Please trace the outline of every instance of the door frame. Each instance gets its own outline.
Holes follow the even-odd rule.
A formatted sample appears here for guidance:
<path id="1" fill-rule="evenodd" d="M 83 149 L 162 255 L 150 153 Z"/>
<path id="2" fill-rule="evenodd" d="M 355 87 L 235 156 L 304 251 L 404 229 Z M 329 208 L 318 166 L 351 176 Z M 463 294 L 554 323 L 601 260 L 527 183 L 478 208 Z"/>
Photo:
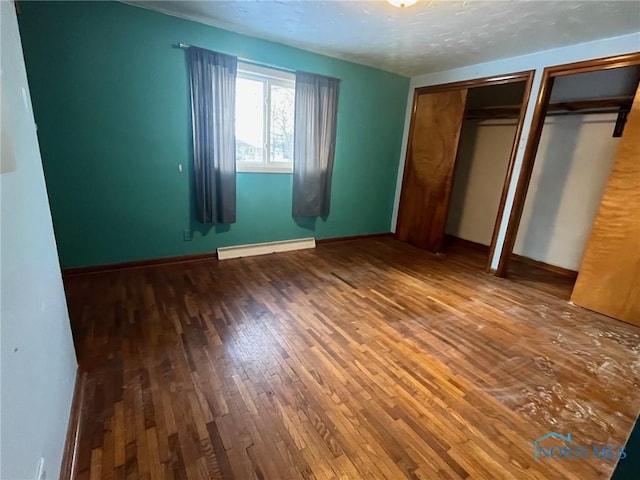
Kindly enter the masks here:
<path id="1" fill-rule="evenodd" d="M 525 150 L 507 226 L 498 266 L 494 274 L 500 277 L 506 277 L 508 270 L 508 265 L 511 258 L 521 219 L 540 141 L 555 78 L 575 74 L 592 72 L 640 65 L 640 52 L 626 54 L 558 65 L 544 68 L 543 74 Z"/>
<path id="2" fill-rule="evenodd" d="M 518 122 L 503 186 L 498 210 L 494 227 L 485 270 L 491 272 L 491 262 L 497 242 L 499 229 L 505 206 L 509 187 L 514 169 L 517 152 L 523 129 L 525 116 L 532 89 L 535 70 L 526 70 L 524 71 L 465 80 L 456 82 L 418 87 L 414 89 L 413 99 L 404 165 L 403 177 L 398 207 L 398 218 L 396 224 L 400 223 L 402 211 L 401 207 L 404 197 L 407 170 L 407 166 L 410 158 L 418 96 L 421 94 L 434 93 L 454 90 L 467 89 L 521 82 L 525 81 L 525 89 L 519 114 Z M 447 210 L 450 201 L 450 197 L 447 201 Z M 450 196 L 453 189 L 450 189 Z"/>

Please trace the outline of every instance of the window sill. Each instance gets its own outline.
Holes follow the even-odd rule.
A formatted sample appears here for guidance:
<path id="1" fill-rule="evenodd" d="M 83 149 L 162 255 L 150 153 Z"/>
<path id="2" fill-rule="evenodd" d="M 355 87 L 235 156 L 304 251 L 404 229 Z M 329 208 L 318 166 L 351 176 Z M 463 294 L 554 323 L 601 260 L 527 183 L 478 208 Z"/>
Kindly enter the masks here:
<path id="1" fill-rule="evenodd" d="M 268 166 L 260 165 L 256 166 L 245 165 L 241 166 L 236 166 L 236 173 L 261 173 L 284 174 L 292 174 L 293 172 L 292 167 L 284 166 Z"/>

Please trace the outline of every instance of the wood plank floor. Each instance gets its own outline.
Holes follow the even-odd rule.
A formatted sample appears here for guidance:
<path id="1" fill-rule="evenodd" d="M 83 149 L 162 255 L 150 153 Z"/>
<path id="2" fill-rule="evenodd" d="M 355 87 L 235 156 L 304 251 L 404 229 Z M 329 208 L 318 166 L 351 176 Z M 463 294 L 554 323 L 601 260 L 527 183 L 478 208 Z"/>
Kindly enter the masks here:
<path id="1" fill-rule="evenodd" d="M 323 479 L 550 478 L 575 479 L 608 478 L 616 463 L 612 460 L 533 460 L 533 440 L 549 432 L 570 433 L 577 444 L 624 444 L 640 408 L 640 329 L 571 305 L 558 296 L 528 284 L 492 277 L 482 272 L 484 257 L 476 252 L 459 250 L 436 256 L 389 238 L 320 245 L 312 250 L 220 262 L 209 261 L 66 278 L 66 288 L 84 384 L 80 437 L 74 479 Z"/>

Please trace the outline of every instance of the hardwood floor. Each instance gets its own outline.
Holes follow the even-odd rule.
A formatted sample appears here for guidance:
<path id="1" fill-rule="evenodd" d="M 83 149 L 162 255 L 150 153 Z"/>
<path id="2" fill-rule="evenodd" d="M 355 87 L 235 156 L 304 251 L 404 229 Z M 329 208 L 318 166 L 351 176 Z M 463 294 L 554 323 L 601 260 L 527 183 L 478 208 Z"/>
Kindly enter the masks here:
<path id="1" fill-rule="evenodd" d="M 312 250 L 218 262 L 212 261 L 69 277 L 66 286 L 80 364 L 85 380 L 79 447 L 74 468 L 76 479 L 181 479 L 234 478 L 240 479 L 551 478 L 574 479 L 608 478 L 616 461 L 597 459 L 533 459 L 533 440 L 552 431 L 571 436 L 578 445 L 624 444 L 640 408 L 640 328 L 584 310 L 538 288 L 483 273 L 484 256 L 471 250 L 434 255 L 389 238 L 320 245 Z"/>
<path id="2" fill-rule="evenodd" d="M 557 297 L 562 300 L 569 301 L 575 282 L 575 277 L 556 273 L 543 268 L 540 268 L 514 258 L 511 258 L 508 269 L 508 277 L 510 281 L 518 284 L 536 289 Z"/>
<path id="3" fill-rule="evenodd" d="M 510 260 L 508 268 L 508 277 L 510 281 L 540 290 L 564 300 L 569 300 L 576 280 L 576 275 L 572 275 L 569 270 L 559 269 L 562 273 L 551 270 L 559 267 L 548 266 L 538 267 L 537 262 L 526 258 L 514 255 Z M 482 262 L 487 263 L 489 254 L 489 246 L 479 244 L 448 235 L 446 239 L 444 252 L 450 254 L 460 259 L 467 258 L 471 261 L 470 266 L 479 269 Z"/>

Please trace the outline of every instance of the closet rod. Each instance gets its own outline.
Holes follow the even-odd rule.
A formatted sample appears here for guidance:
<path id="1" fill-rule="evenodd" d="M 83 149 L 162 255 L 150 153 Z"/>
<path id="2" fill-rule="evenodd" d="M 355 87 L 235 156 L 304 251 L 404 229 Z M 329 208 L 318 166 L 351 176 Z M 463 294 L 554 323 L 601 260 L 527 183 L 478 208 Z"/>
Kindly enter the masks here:
<path id="1" fill-rule="evenodd" d="M 598 99 L 573 101 L 567 102 L 559 102 L 549 105 L 549 110 L 565 110 L 574 111 L 597 108 L 618 107 L 630 106 L 633 102 L 634 96 L 622 96 L 620 97 L 614 97 Z"/>

